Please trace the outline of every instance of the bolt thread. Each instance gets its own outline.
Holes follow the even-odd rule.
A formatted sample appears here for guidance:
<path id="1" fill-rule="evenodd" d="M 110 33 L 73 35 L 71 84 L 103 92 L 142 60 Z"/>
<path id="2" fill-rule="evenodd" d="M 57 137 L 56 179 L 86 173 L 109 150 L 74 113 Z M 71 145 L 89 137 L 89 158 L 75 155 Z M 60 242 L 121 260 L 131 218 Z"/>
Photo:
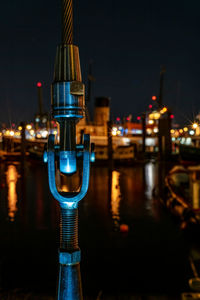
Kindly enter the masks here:
<path id="1" fill-rule="evenodd" d="M 69 44 L 67 45 L 73 44 L 73 0 L 62 0 L 62 43 L 65 44 Z"/>
<path id="2" fill-rule="evenodd" d="M 78 244 L 78 209 L 65 209 L 61 208 L 60 225 L 60 249 L 63 250 L 67 252 L 71 252 L 75 251 L 79 249 Z"/>

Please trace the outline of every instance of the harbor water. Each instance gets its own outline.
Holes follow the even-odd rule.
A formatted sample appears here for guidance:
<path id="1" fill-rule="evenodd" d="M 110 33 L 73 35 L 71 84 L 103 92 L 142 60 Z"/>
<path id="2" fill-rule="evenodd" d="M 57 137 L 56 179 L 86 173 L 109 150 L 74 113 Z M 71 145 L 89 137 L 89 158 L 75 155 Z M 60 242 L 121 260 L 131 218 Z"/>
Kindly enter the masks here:
<path id="1" fill-rule="evenodd" d="M 79 244 L 82 251 L 81 271 L 84 294 L 96 299 L 99 294 L 115 295 L 150 294 L 171 295 L 171 299 L 180 299 L 176 296 L 189 290 L 188 279 L 192 276 L 188 259 L 190 245 L 188 243 L 178 225 L 167 211 L 160 204 L 155 191 L 162 188 L 163 178 L 170 167 L 169 163 L 161 165 L 152 161 L 125 167 L 116 167 L 111 171 L 105 166 L 92 166 L 89 192 L 79 207 Z M 0 286 L 1 290 L 12 290 L 19 289 L 36 292 L 43 292 L 53 296 L 56 290 L 57 274 L 57 252 L 59 237 L 59 206 L 52 197 L 49 190 L 46 165 L 35 161 L 22 163 L 13 161 L 0 163 Z M 63 188 L 70 188 L 63 182 Z"/>

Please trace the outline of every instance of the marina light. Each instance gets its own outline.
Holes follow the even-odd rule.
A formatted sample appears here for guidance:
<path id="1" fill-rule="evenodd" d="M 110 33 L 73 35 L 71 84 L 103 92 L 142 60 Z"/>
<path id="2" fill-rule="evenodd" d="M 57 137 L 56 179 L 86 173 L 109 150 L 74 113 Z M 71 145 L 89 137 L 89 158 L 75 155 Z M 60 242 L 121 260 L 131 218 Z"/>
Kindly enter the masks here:
<path id="1" fill-rule="evenodd" d="M 160 117 L 160 113 L 156 111 L 154 112 L 149 115 L 149 119 L 151 119 L 158 120 Z"/>
<path id="2" fill-rule="evenodd" d="M 15 134 L 15 136 L 19 137 L 21 134 L 19 131 L 16 131 Z"/>
<path id="3" fill-rule="evenodd" d="M 37 87 L 42 87 L 42 83 L 40 82 L 38 82 L 37 85 Z"/>
<path id="4" fill-rule="evenodd" d="M 117 117 L 116 120 L 117 121 L 119 122 L 120 121 L 120 117 Z"/>
<path id="5" fill-rule="evenodd" d="M 138 121 L 142 119 L 141 118 L 139 115 L 137 118 Z"/>
<path id="6" fill-rule="evenodd" d="M 150 109 L 153 107 L 150 103 L 149 108 Z"/>
<path id="7" fill-rule="evenodd" d="M 112 135 L 115 136 L 117 135 L 117 129 L 118 128 L 114 127 L 112 129 Z"/>
<path id="8" fill-rule="evenodd" d="M 48 132 L 49 131 L 45 130 L 41 132 L 41 134 L 43 138 L 47 138 Z"/>
<path id="9" fill-rule="evenodd" d="M 32 127 L 29 123 L 26 127 L 27 130 L 31 130 L 32 128 Z"/>
<path id="10" fill-rule="evenodd" d="M 189 133 L 190 135 L 194 135 L 195 133 L 195 131 L 194 130 L 190 130 Z"/>
<path id="11" fill-rule="evenodd" d="M 163 107 L 160 112 L 162 114 L 166 113 L 167 111 L 167 107 Z"/>
<path id="12" fill-rule="evenodd" d="M 177 130 L 175 130 L 175 136 L 178 137 L 179 135 L 179 131 Z"/>
<path id="13" fill-rule="evenodd" d="M 42 137 L 40 133 L 37 133 L 36 137 L 39 138 L 41 138 Z"/>
<path id="14" fill-rule="evenodd" d="M 192 128 L 195 129 L 198 127 L 198 122 L 197 124 L 196 122 L 192 124 Z"/>
<path id="15" fill-rule="evenodd" d="M 174 115 L 172 113 L 170 116 L 171 119 L 174 119 Z"/>
<path id="16" fill-rule="evenodd" d="M 147 128 L 146 131 L 148 135 L 152 134 L 152 129 L 151 128 Z"/>
<path id="17" fill-rule="evenodd" d="M 30 134 L 33 136 L 35 132 L 33 129 L 31 131 L 30 129 Z"/>

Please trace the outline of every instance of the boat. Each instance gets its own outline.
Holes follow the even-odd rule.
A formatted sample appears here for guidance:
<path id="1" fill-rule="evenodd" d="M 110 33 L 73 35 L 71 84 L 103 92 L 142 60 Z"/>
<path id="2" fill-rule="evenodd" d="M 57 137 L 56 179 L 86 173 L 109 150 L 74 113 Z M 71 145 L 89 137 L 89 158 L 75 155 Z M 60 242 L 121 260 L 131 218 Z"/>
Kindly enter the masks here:
<path id="1" fill-rule="evenodd" d="M 196 167 L 189 167 L 187 168 L 181 165 L 173 167 L 165 178 L 165 186 L 163 195 L 161 199 L 162 204 L 164 204 L 167 209 L 169 209 L 172 214 L 179 220 L 180 226 L 183 229 L 190 227 L 194 225 L 200 225 L 200 181 L 196 180 L 194 175 L 196 172 L 200 172 L 200 166 Z"/>
<path id="2" fill-rule="evenodd" d="M 134 161 L 135 155 L 134 146 L 132 145 L 128 146 L 119 146 L 114 148 L 113 151 L 113 160 L 120 163 L 121 162 L 129 162 Z M 97 161 L 104 162 L 108 161 L 108 148 L 107 146 L 99 145 L 95 147 L 95 160 Z M 42 159 L 44 151 L 44 147 L 39 146 L 41 147 L 35 145 L 35 146 L 30 148 L 29 150 L 30 158 L 41 159 Z"/>

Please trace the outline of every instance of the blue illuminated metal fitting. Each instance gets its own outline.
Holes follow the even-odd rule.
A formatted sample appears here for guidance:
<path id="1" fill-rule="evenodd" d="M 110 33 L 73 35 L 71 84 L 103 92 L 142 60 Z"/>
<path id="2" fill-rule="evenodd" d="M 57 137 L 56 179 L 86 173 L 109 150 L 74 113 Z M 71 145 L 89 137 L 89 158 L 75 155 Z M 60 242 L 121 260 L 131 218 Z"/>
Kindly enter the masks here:
<path id="1" fill-rule="evenodd" d="M 78 202 L 84 198 L 87 192 L 89 184 L 90 168 L 90 136 L 88 135 L 84 135 L 84 140 L 83 161 L 83 165 L 82 184 L 79 192 L 74 192 L 72 193 L 68 192 L 62 193 L 62 196 L 58 191 L 56 186 L 55 173 L 55 155 L 54 142 L 55 136 L 51 134 L 50 136 L 49 134 L 48 145 L 48 150 L 47 154 L 48 158 L 48 173 L 50 190 L 55 199 L 60 202 L 61 209 L 62 208 L 71 209 L 77 208 L 78 206 Z"/>
<path id="2" fill-rule="evenodd" d="M 95 144 L 93 143 L 91 143 L 91 151 L 90 160 L 91 162 L 95 162 L 95 154 L 94 150 L 95 148 Z"/>
<path id="3" fill-rule="evenodd" d="M 61 118 L 68 118 L 79 119 L 83 118 L 85 114 L 84 93 L 84 84 L 81 82 L 76 82 L 57 82 L 53 83 L 52 88 L 52 114 L 54 118 L 59 120 Z"/>
<path id="4" fill-rule="evenodd" d="M 48 159 L 47 151 L 44 151 L 43 156 L 43 162 L 46 163 L 47 163 Z"/>
<path id="5" fill-rule="evenodd" d="M 79 250 L 77 251 L 75 251 L 71 253 L 69 252 L 64 252 L 60 251 L 59 254 L 59 263 L 63 265 L 74 265 L 80 263 L 81 259 L 81 251 Z"/>
<path id="6" fill-rule="evenodd" d="M 59 154 L 60 168 L 60 172 L 61 172 L 65 174 L 72 174 L 76 172 L 77 171 L 76 162 L 76 151 L 60 151 Z"/>
<path id="7" fill-rule="evenodd" d="M 63 44 L 58 46 L 56 55 L 54 77 L 54 81 L 52 85 L 52 113 L 53 117 L 59 121 L 60 118 L 73 118 L 77 120 L 84 117 L 85 113 L 85 87 L 82 80 L 79 55 L 79 51 L 78 47 L 74 45 L 69 45 Z"/>

